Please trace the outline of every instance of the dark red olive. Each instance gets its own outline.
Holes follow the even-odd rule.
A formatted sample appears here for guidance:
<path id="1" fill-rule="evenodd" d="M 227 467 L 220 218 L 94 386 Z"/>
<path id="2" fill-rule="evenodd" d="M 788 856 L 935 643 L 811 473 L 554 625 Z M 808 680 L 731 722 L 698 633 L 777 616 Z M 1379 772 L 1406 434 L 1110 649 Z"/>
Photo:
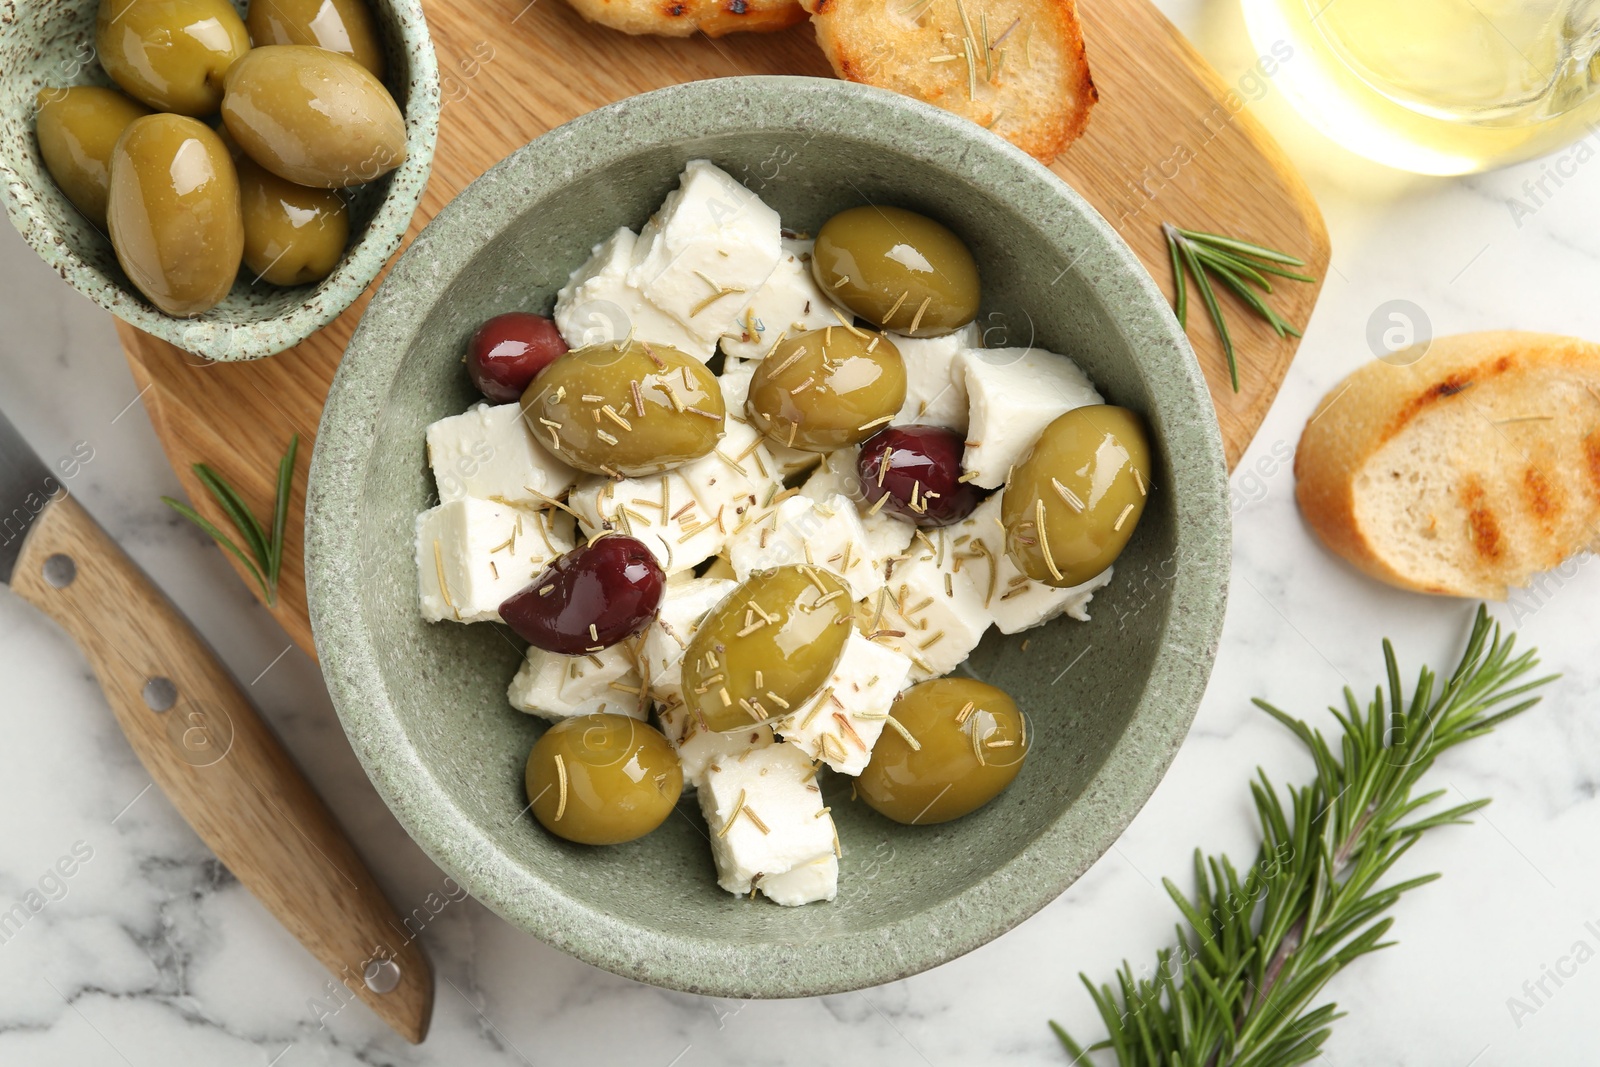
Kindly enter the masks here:
<path id="1" fill-rule="evenodd" d="M 606 535 L 566 553 L 539 574 L 532 583 L 500 604 L 500 617 L 531 645 L 559 654 L 574 655 L 597 651 L 643 631 L 655 617 L 663 594 L 665 577 L 660 565 L 645 544 L 625 535 Z"/>
<path id="2" fill-rule="evenodd" d="M 529 384 L 543 369 L 567 351 L 568 347 L 550 318 L 523 312 L 510 312 L 493 317 L 483 324 L 470 341 L 466 361 L 472 382 L 486 398 L 495 403 L 508 403 L 518 401 Z"/>
<path id="3" fill-rule="evenodd" d="M 985 495 L 970 481 L 963 483 L 961 462 L 965 446 L 964 436 L 941 426 L 889 426 L 864 442 L 859 453 L 858 471 L 864 496 L 864 506 L 870 508 L 886 497 L 881 509 L 901 515 L 921 526 L 945 526 L 964 519 L 974 511 Z"/>

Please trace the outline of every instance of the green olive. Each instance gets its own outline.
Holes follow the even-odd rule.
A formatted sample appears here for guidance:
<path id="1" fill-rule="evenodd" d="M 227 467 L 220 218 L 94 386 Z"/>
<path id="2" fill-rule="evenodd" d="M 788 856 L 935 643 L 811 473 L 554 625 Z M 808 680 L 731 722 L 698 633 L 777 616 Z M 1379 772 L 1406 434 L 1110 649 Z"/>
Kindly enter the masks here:
<path id="1" fill-rule="evenodd" d="M 363 0 L 251 0 L 245 21 L 252 43 L 258 47 L 272 45 L 307 45 L 320 47 L 349 56 L 382 80 L 385 72 L 384 58 L 369 10 Z"/>
<path id="2" fill-rule="evenodd" d="M 244 24 L 228 0 L 101 0 L 97 14 L 95 48 L 102 67 L 121 88 L 155 110 L 202 117 L 215 113 L 223 99 L 223 78 L 232 64 L 250 50 L 250 39 Z"/>
<path id="3" fill-rule="evenodd" d="M 308 284 L 326 277 L 341 260 L 350 234 L 347 204 L 336 191 L 299 186 L 276 176 L 241 153 L 234 158 L 238 170 L 245 241 L 242 261 L 252 276 L 276 285 L 289 286 Z"/>
<path id="4" fill-rule="evenodd" d="M 107 217 L 110 237 L 119 262 L 136 287 L 164 313 L 182 317 L 199 315 L 226 297 L 239 270 L 244 242 L 238 177 L 226 146 L 217 134 L 197 119 L 171 114 L 155 114 L 133 120 L 119 139 L 112 154 Z"/>
<path id="5" fill-rule="evenodd" d="M 406 157 L 406 125 L 399 108 L 383 84 L 358 62 L 340 53 L 305 45 L 271 45 L 253 49 L 227 72 L 221 111 L 229 132 L 249 156 L 270 171 L 297 184 L 320 188 L 342 188 L 371 181 L 396 168 Z"/>
<path id="6" fill-rule="evenodd" d="M 998 688 L 967 678 L 948 677 L 920 683 L 901 693 L 890 709 L 892 717 L 915 742 L 915 746 L 898 730 L 885 730 L 873 750 L 870 761 L 856 781 L 857 795 L 876 811 L 902 824 L 929 825 L 965 816 L 995 798 L 1015 779 L 1030 747 L 1025 719 L 1011 698 Z"/>
<path id="7" fill-rule="evenodd" d="M 566 718 L 550 727 L 533 746 L 525 769 L 525 785 L 534 817 L 549 831 L 571 842 L 593 845 L 617 844 L 638 839 L 656 828 L 669 816 L 681 793 L 683 780 L 678 757 L 665 737 L 652 726 L 624 715 L 600 713 Z"/>
<path id="8" fill-rule="evenodd" d="M 47 88 L 38 93 L 36 129 L 42 157 L 52 177 L 75 206 L 97 227 L 105 226 L 111 152 L 122 132 L 133 120 L 149 114 L 150 110 L 114 89 L 81 86 L 68 88 Z"/>
<path id="9" fill-rule="evenodd" d="M 971 322 L 978 313 L 981 287 L 975 259 L 960 238 L 947 227 L 925 216 L 904 209 L 869 205 L 845 210 L 830 218 L 817 233 L 812 259 L 813 274 L 821 288 L 855 314 L 883 328 L 918 337 L 945 335 Z"/>
<path id="10" fill-rule="evenodd" d="M 754 426 L 776 443 L 807 451 L 826 452 L 860 443 L 884 427 L 904 404 L 907 386 L 906 368 L 898 350 L 884 335 L 840 326 L 803 333 L 782 342 L 757 366 L 748 392 L 747 409 Z"/>
<path id="11" fill-rule="evenodd" d="M 1121 553 L 1143 513 L 1149 485 L 1150 452 L 1140 418 L 1127 409 L 1103 404 L 1069 410 L 1048 425 L 1033 448 L 1013 470 L 1002 494 L 1001 513 L 1009 555 L 1018 568 L 1036 581 L 1063 588 L 1079 585 L 1105 570 Z"/>
<path id="12" fill-rule="evenodd" d="M 523 414 L 536 439 L 563 461 L 585 472 L 630 477 L 659 473 L 710 453 L 723 433 L 725 406 L 715 375 L 695 358 L 669 347 L 634 341 L 622 345 L 600 344 L 567 352 L 539 373 L 522 397 Z"/>
<path id="13" fill-rule="evenodd" d="M 700 625 L 684 653 L 681 684 L 688 714 L 709 731 L 741 730 L 795 709 L 823 687 L 837 665 L 850 632 L 854 607 L 843 585 L 829 573 L 803 564 L 755 573 Z"/>

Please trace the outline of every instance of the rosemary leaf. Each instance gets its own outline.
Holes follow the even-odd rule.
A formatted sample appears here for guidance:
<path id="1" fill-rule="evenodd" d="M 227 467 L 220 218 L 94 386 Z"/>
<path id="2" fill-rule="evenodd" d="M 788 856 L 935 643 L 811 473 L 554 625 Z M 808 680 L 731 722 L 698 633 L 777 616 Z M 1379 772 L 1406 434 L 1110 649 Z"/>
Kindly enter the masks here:
<path id="1" fill-rule="evenodd" d="M 1175 316 L 1180 325 L 1186 328 L 1187 295 L 1186 290 L 1186 275 L 1181 259 L 1181 255 L 1177 243 L 1169 239 L 1168 244 L 1172 262 L 1175 292 L 1174 306 Z"/>
<path id="2" fill-rule="evenodd" d="M 1238 273 L 1252 282 L 1269 294 L 1273 291 L 1270 283 L 1264 275 L 1243 260 L 1225 258 L 1202 245 L 1195 245 L 1195 252 L 1207 265 Z"/>
<path id="3" fill-rule="evenodd" d="M 212 494 L 238 532 L 243 538 L 258 568 L 265 574 L 268 569 L 269 555 L 265 530 L 236 491 L 203 462 L 193 465 L 193 470 L 199 480 Z"/>
<path id="4" fill-rule="evenodd" d="M 1343 708 L 1331 708 L 1341 730 L 1334 738 L 1260 699 L 1254 703 L 1293 733 L 1312 754 L 1317 774 L 1307 785 L 1280 791 L 1261 770 L 1251 785 L 1262 838 L 1253 866 L 1240 873 L 1226 857 L 1194 856 L 1194 894 L 1186 895 L 1170 881 L 1164 882 L 1182 917 L 1175 949 L 1157 952 L 1155 977 L 1136 976 L 1129 962 L 1117 970 L 1115 985 L 1097 986 L 1081 975 L 1109 1036 L 1084 1047 L 1054 1021 L 1050 1027 L 1075 1064 L 1095 1050 L 1110 1049 L 1121 1067 L 1286 1067 L 1316 1060 L 1341 1014 L 1334 1003 L 1313 1004 L 1334 975 L 1362 957 L 1391 946 L 1392 917 L 1384 914 L 1404 895 L 1439 878 L 1432 873 L 1385 885 L 1383 879 L 1423 834 L 1442 826 L 1458 825 L 1489 802 L 1482 798 L 1418 817 L 1417 812 L 1444 796 L 1444 790 L 1412 794 L 1439 754 L 1530 708 L 1539 698 L 1518 699 L 1553 679 L 1524 679 L 1538 663 L 1533 652 L 1514 654 L 1514 637 L 1504 637 L 1481 605 L 1461 659 L 1444 684 L 1425 667 L 1407 701 L 1393 647 L 1383 642 L 1386 688 L 1378 688 L 1364 710 L 1347 688 Z"/>
<path id="5" fill-rule="evenodd" d="M 273 523 L 269 575 L 272 586 L 276 590 L 282 566 L 284 536 L 290 504 L 291 489 L 298 448 L 299 436 L 296 432 L 291 438 L 287 453 L 280 461 Z"/>
<path id="6" fill-rule="evenodd" d="M 1202 265 L 1192 247 L 1187 244 L 1181 244 L 1180 249 L 1190 270 L 1193 274 L 1203 302 L 1220 336 L 1226 358 L 1233 390 L 1237 393 L 1240 389 L 1236 355 L 1227 325 Z"/>
<path id="7" fill-rule="evenodd" d="M 1260 245 L 1238 239 L 1200 231 L 1178 230 L 1181 235 L 1190 240 L 1267 260 L 1292 266 L 1305 266 L 1304 261 L 1290 255 L 1270 249 Z"/>
<path id="8" fill-rule="evenodd" d="M 1255 293 L 1245 284 L 1244 280 L 1227 268 L 1219 265 L 1212 264 L 1211 269 L 1240 299 L 1254 310 L 1271 326 L 1278 336 L 1282 337 L 1293 327 L 1283 320 Z"/>
<path id="9" fill-rule="evenodd" d="M 187 505 L 170 497 L 162 496 L 161 500 L 175 511 L 190 521 L 211 537 L 216 543 L 239 559 L 239 560 L 260 585 L 263 593 L 270 601 L 272 594 L 265 577 L 252 561 L 236 543 L 219 529 Z"/>
<path id="10" fill-rule="evenodd" d="M 1269 307 L 1251 285 L 1270 295 L 1275 291 L 1267 274 L 1304 282 L 1314 282 L 1315 278 L 1286 268 L 1305 265 L 1299 258 L 1246 241 L 1200 231 L 1185 230 L 1163 221 L 1162 230 L 1169 247 L 1175 279 L 1174 311 L 1179 323 L 1187 329 L 1187 274 L 1191 276 L 1220 339 L 1228 365 L 1233 391 L 1240 389 L 1236 349 L 1211 283 L 1211 275 L 1217 277 L 1280 336 L 1301 336 L 1301 331 Z"/>
<path id="11" fill-rule="evenodd" d="M 1256 270 L 1302 282 L 1312 282 L 1317 281 L 1315 277 L 1284 269 L 1270 263 L 1257 261 L 1252 264 Z"/>
<path id="12" fill-rule="evenodd" d="M 236 489 L 205 463 L 195 463 L 192 469 L 203 486 L 209 491 L 244 543 L 242 547 L 192 508 L 169 497 L 160 499 L 197 526 L 221 546 L 238 558 L 261 588 L 266 605 L 270 608 L 276 606 L 276 594 L 282 566 L 284 536 L 289 508 L 295 460 L 298 448 L 298 433 L 291 437 L 287 453 L 279 462 L 274 511 L 269 526 L 264 526 L 255 516 Z"/>

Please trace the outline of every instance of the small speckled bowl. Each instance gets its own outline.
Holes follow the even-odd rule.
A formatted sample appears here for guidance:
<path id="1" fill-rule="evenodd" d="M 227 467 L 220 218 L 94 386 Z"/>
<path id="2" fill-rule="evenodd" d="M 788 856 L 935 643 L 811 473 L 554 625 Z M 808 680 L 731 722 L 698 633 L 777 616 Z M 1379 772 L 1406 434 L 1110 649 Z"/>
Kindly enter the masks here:
<path id="1" fill-rule="evenodd" d="M 588 962 L 649 983 L 725 997 L 789 997 L 842 991 L 905 977 L 990 941 L 1060 894 L 1111 845 L 1151 793 L 1185 736 L 1210 671 L 1224 611 L 1230 529 L 1222 448 L 1209 398 L 1189 348 L 1155 285 L 1111 227 L 1050 171 L 970 122 L 894 94 L 846 82 L 791 78 L 729 78 L 676 86 L 605 107 L 548 133 L 478 178 L 409 246 L 369 307 L 334 382 L 319 430 L 309 489 L 306 556 L 312 621 L 329 689 L 358 757 L 404 826 L 444 869 L 504 918 Z M 832 212 L 868 201 L 904 205 L 949 223 L 973 248 L 984 280 L 983 320 L 992 347 L 1034 344 L 1073 355 L 1110 400 L 1144 412 L 1154 436 L 1154 491 L 1141 525 L 1086 624 L 1063 620 L 1014 638 L 990 633 L 964 669 L 1011 692 L 1030 716 L 1034 750 L 1005 794 L 970 817 L 931 827 L 902 827 L 851 801 L 849 780 L 831 775 L 826 788 L 843 848 L 838 900 L 791 910 L 719 890 L 704 826 L 692 797 L 654 834 L 610 849 L 572 845 L 548 834 L 524 814 L 523 761 L 544 724 L 509 708 L 504 691 L 520 660 L 521 646 L 503 627 L 424 623 L 418 615 L 412 521 L 436 499 L 424 452 L 424 426 L 476 400 L 459 360 L 465 341 L 486 316 L 518 308 L 547 313 L 569 272 L 615 227 L 641 225 L 695 157 L 709 157 L 766 199 L 792 228 L 814 231 Z"/>
<path id="2" fill-rule="evenodd" d="M 292 347 L 339 316 L 368 287 L 401 242 L 425 187 L 436 140 L 440 107 L 438 68 L 420 0 L 369 0 L 387 53 L 388 85 L 406 118 L 408 158 L 399 168 L 376 182 L 351 190 L 351 243 L 335 270 L 318 284 L 284 288 L 254 280 L 244 267 L 228 297 L 199 317 L 180 319 L 161 313 L 133 287 L 119 266 L 108 237 L 73 206 L 45 169 L 34 130 L 37 92 L 42 88 L 76 85 L 113 85 L 94 58 L 94 25 L 99 0 L 0 0 L 0 162 L 6 210 L 14 227 L 61 277 L 97 304 L 135 326 L 191 352 L 219 362 L 258 359 Z M 247 3 L 235 0 L 242 14 Z"/>

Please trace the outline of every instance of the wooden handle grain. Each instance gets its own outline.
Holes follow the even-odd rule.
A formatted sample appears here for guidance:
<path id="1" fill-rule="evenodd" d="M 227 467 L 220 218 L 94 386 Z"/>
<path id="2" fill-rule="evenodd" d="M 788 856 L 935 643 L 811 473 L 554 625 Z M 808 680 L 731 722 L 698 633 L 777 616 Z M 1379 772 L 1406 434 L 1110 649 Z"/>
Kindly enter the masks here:
<path id="1" fill-rule="evenodd" d="M 427 960 L 328 811 L 238 685 L 189 623 L 74 499 L 65 496 L 48 505 L 27 535 L 11 582 L 17 592 L 60 624 L 84 651 L 129 742 L 152 778 L 220 860 L 334 976 L 338 984 L 330 990 L 308 990 L 308 1000 L 325 1002 L 330 991 L 340 1004 L 355 995 L 409 1041 L 420 1042 L 428 1029 L 433 1001 L 433 978 Z"/>

